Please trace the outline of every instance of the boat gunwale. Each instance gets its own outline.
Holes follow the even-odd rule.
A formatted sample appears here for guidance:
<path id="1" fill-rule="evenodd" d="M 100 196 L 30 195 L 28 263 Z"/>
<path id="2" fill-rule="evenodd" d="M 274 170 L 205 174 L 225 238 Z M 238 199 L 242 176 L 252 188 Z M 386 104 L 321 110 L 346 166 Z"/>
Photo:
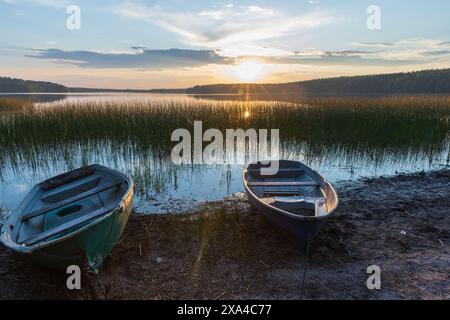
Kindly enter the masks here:
<path id="1" fill-rule="evenodd" d="M 133 195 L 134 183 L 130 176 L 116 170 L 97 164 L 93 164 L 70 171 L 67 173 L 86 168 L 99 169 L 103 171 L 107 171 L 112 174 L 123 178 L 129 186 L 120 199 L 117 206 L 107 213 L 93 220 L 82 227 L 75 230 L 61 237 L 51 240 L 39 242 L 30 246 L 22 245 L 11 239 L 11 233 L 9 227 L 14 225 L 19 220 L 22 215 L 18 213 L 23 212 L 23 207 L 30 202 L 32 197 L 35 196 L 36 192 L 44 182 L 52 178 L 50 178 L 34 186 L 16 209 L 11 214 L 7 216 L 5 224 L 2 226 L 0 236 L 0 241 L 6 246 L 18 252 L 30 254 L 37 250 L 59 243 L 76 236 L 79 234 L 109 218 L 118 211 L 123 210 L 124 203 L 128 201 L 129 197 Z"/>
<path id="2" fill-rule="evenodd" d="M 271 205 L 261 200 L 251 189 L 248 184 L 248 180 L 246 176 L 248 173 L 248 169 L 249 163 L 243 172 L 243 180 L 246 191 L 248 193 L 261 205 L 272 211 L 282 214 L 296 220 L 305 221 L 305 220 L 309 221 L 313 221 L 324 220 L 330 217 L 334 213 L 337 208 L 339 204 L 339 199 L 337 193 L 334 188 L 332 184 L 327 181 L 324 176 L 319 173 L 311 168 L 302 163 L 298 161 L 290 161 L 292 162 L 296 162 L 300 164 L 319 176 L 323 180 L 323 184 L 328 186 L 331 190 L 335 197 L 335 204 L 333 208 L 325 215 L 319 216 L 307 216 L 297 215 Z M 275 161 L 281 161 L 280 159 Z"/>

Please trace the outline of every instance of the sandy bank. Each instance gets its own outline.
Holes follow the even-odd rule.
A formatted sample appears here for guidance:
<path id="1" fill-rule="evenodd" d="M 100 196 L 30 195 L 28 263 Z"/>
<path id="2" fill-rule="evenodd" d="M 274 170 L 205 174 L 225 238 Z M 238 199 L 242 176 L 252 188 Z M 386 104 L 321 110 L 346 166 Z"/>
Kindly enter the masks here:
<path id="1" fill-rule="evenodd" d="M 299 299 L 305 249 L 275 230 L 251 209 L 243 194 L 222 201 L 209 204 L 198 213 L 189 215 L 132 216 L 121 241 L 107 260 L 99 275 L 87 274 L 83 280 L 83 291 L 69 293 L 65 288 L 65 272 L 53 271 L 36 266 L 5 248 L 0 246 L 0 298 L 66 298 L 70 299 L 89 298 L 140 299 L 205 299 Z M 401 175 L 390 178 L 378 178 L 343 184 L 338 189 L 341 202 L 338 211 L 327 223 L 313 243 L 306 277 L 304 297 L 308 299 L 450 299 L 450 281 L 448 276 L 450 267 L 450 170 L 425 174 Z M 382 290 L 370 292 L 366 287 L 366 268 L 373 264 L 380 266 L 382 273 Z"/>

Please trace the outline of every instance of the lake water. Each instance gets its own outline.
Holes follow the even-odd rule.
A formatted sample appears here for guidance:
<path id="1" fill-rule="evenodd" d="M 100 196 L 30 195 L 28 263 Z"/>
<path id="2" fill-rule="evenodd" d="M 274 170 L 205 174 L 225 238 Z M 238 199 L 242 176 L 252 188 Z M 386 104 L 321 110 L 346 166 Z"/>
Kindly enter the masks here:
<path id="1" fill-rule="evenodd" d="M 178 212 L 189 211 L 200 202 L 218 200 L 234 193 L 243 192 L 242 174 L 245 165 L 198 165 L 174 166 L 167 155 L 147 157 L 125 154 L 124 150 L 106 147 L 102 150 L 84 151 L 79 145 L 71 149 L 73 153 L 63 159 L 58 156 L 52 157 L 52 145 L 46 147 L 42 157 L 32 162 L 25 160 L 18 164 L 2 163 L 2 178 L 0 182 L 0 204 L 11 209 L 15 208 L 31 187 L 38 182 L 82 164 L 98 163 L 118 169 L 133 175 L 138 185 L 135 207 L 138 213 L 163 213 L 173 211 Z M 352 148 L 339 148 L 330 143 L 323 148 L 332 151 L 322 152 L 320 156 L 310 156 L 309 149 L 301 145 L 309 145 L 316 137 L 308 137 L 303 141 L 290 141 L 282 145 L 283 158 L 302 161 L 318 171 L 334 183 L 366 177 L 387 176 L 402 172 L 411 172 L 435 170 L 449 166 L 448 136 L 430 153 L 419 151 L 415 147 L 417 142 L 405 143 L 405 148 L 394 148 L 389 145 L 391 138 L 386 138 L 385 146 L 377 140 L 373 154 L 371 142 L 362 147 L 357 146 L 352 154 Z M 225 101 L 240 103 L 248 98 L 237 97 L 203 96 L 121 93 L 95 93 L 97 94 L 43 95 L 25 95 L 20 98 L 32 98 L 40 108 L 72 108 L 76 105 L 93 104 L 103 105 L 108 104 L 130 105 L 136 103 L 144 104 L 148 102 L 169 105 L 174 102 L 192 105 L 204 102 Z M 97 141 L 94 148 L 103 145 Z M 141 182 L 147 179 L 152 182 Z"/>

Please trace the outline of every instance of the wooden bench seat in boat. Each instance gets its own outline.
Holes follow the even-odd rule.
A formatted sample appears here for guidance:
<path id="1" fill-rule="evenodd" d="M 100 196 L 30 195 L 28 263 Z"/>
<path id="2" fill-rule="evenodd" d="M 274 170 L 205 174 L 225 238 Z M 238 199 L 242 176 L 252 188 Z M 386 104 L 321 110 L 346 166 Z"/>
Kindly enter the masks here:
<path id="1" fill-rule="evenodd" d="M 75 196 L 53 204 L 32 212 L 30 212 L 24 215 L 21 220 L 24 222 L 28 220 L 46 213 L 47 212 L 63 207 L 75 202 L 86 198 L 96 194 L 118 186 L 122 184 L 122 182 L 116 182 L 108 184 L 99 186 L 79 194 Z"/>
<path id="2" fill-rule="evenodd" d="M 275 175 L 267 174 L 262 174 L 261 169 L 247 169 L 249 174 L 254 177 L 257 178 L 272 178 L 270 177 L 277 178 L 297 178 L 302 176 L 306 173 L 303 169 L 299 168 L 279 168 L 276 174 Z"/>
<path id="3" fill-rule="evenodd" d="M 323 197 L 308 197 L 301 196 L 297 197 L 273 197 L 261 198 L 262 201 L 275 207 L 295 214 L 300 214 L 306 216 L 315 216 L 319 213 L 320 215 L 320 206 L 326 203 L 326 199 Z"/>
<path id="4" fill-rule="evenodd" d="M 101 177 L 97 175 L 93 175 L 95 176 L 86 177 L 70 183 L 67 187 L 65 186 L 61 186 L 50 191 L 44 194 L 40 199 L 41 201 L 46 202 L 58 202 L 63 200 L 94 188 L 100 183 Z"/>
<path id="5" fill-rule="evenodd" d="M 77 180 L 82 179 L 89 176 L 94 174 L 95 172 L 94 170 L 85 168 L 87 169 L 81 169 L 76 172 L 68 172 L 52 178 L 42 184 L 41 187 L 42 190 L 47 191 L 54 189 Z"/>
<path id="6" fill-rule="evenodd" d="M 318 187 L 320 186 L 317 182 L 311 181 L 300 182 L 296 181 L 284 181 L 286 182 L 280 181 L 249 181 L 248 184 L 250 186 L 313 186 Z"/>
<path id="7" fill-rule="evenodd" d="M 60 225 L 56 227 L 33 236 L 30 238 L 20 242 L 20 244 L 29 246 L 34 244 L 45 240 L 67 231 L 75 227 L 79 226 L 105 214 L 109 212 L 114 209 L 113 205 L 108 207 L 104 207 L 84 215 L 76 219 L 70 221 L 66 223 Z"/>

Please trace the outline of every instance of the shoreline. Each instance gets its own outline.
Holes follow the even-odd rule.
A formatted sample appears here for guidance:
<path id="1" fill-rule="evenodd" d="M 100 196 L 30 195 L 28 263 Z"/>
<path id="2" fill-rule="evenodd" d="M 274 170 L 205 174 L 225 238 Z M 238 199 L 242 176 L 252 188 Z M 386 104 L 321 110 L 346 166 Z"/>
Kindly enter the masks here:
<path id="1" fill-rule="evenodd" d="M 66 271 L 52 271 L 35 265 L 0 245 L 0 299 L 265 299 L 299 299 L 301 282 L 305 260 L 304 248 L 276 230 L 251 208 L 243 193 L 219 201 L 207 203 L 197 213 L 152 215 L 132 215 L 121 240 L 107 259 L 98 276 L 86 272 L 81 292 L 65 290 Z M 340 197 L 340 206 L 334 215 L 329 219 L 312 244 L 304 293 L 304 299 L 450 299 L 450 282 L 447 277 L 450 263 L 450 205 L 449 192 L 450 170 L 445 169 L 428 173 L 401 174 L 387 178 L 383 177 L 366 179 L 338 184 L 337 191 Z M 381 267 L 382 290 L 368 290 L 366 286 L 367 275 L 366 268 L 374 264 Z"/>

